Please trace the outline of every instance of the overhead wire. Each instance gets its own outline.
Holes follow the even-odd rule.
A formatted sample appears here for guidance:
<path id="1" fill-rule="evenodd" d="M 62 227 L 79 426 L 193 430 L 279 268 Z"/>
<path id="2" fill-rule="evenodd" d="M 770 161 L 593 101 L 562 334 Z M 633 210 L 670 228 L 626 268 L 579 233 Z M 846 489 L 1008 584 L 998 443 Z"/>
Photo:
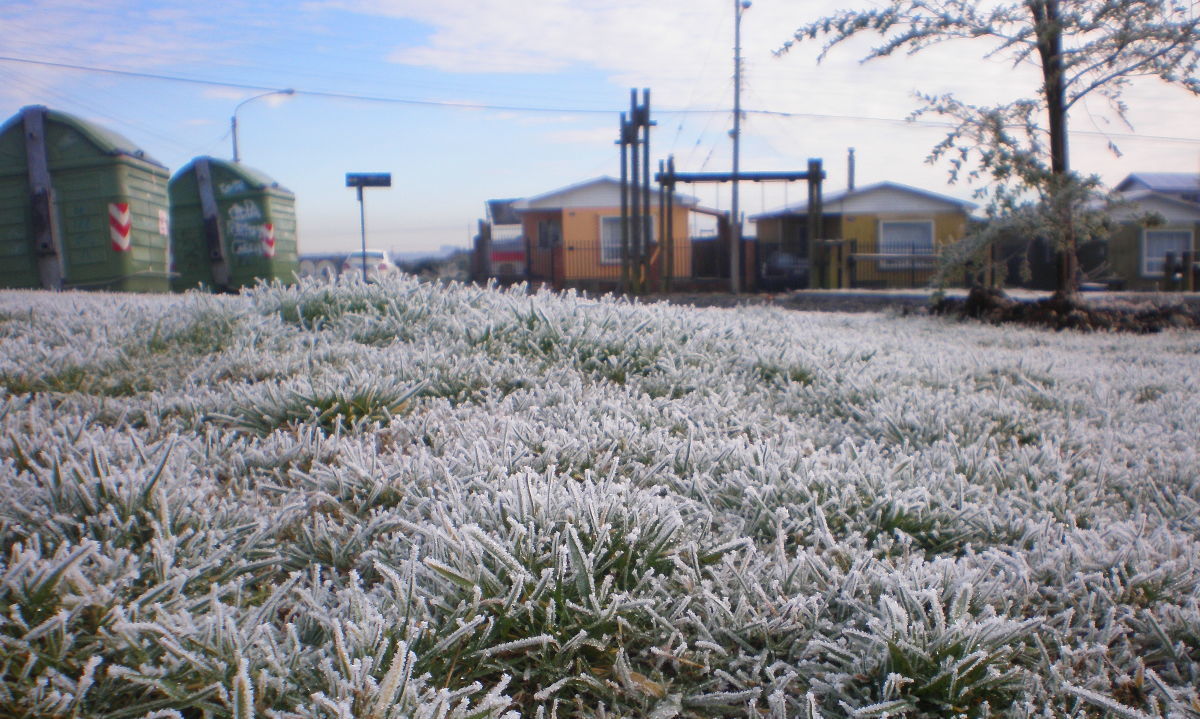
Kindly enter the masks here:
<path id="1" fill-rule="evenodd" d="M 291 88 L 295 95 L 380 103 L 464 109 L 546 113 L 551 112 L 579 114 L 613 114 L 614 110 L 610 108 L 599 108 L 522 105 L 443 100 L 435 100 L 296 88 Z M 262 84 L 244 83 L 151 72 L 126 70 L 112 68 L 7 56 L 0 56 L 0 62 L 22 63 L 62 69 L 172 82 L 186 83 L 214 87 L 221 87 L 258 92 L 281 90 L 287 88 Z M 675 109 L 661 112 L 683 112 Z M 690 111 L 699 114 L 707 111 Z M 718 109 L 706 112 L 723 112 Z"/>
<path id="2" fill-rule="evenodd" d="M 709 39 L 703 60 L 691 86 L 684 108 L 688 109 L 693 108 L 696 90 L 699 86 L 702 78 L 706 77 L 716 48 L 718 44 L 719 32 L 724 25 L 720 22 L 708 23 L 712 29 L 712 33 Z M 682 134 L 685 118 L 681 117 L 677 130 L 670 147 L 672 154 L 675 149 Z"/>
<path id="3" fill-rule="evenodd" d="M 291 88 L 295 95 L 356 101 L 459 109 L 538 113 L 593 114 L 614 114 L 619 111 L 610 108 L 601 108 L 506 104 L 460 101 L 421 99 L 357 93 Z M 62 69 L 172 82 L 238 89 L 259 92 L 280 90 L 284 88 L 267 85 L 146 72 L 8 56 L 0 56 L 0 62 L 21 63 Z M 877 116 L 743 108 L 743 114 L 786 118 L 885 123 L 899 126 L 954 127 L 953 123 L 931 120 L 881 117 Z M 1137 133 L 1111 133 L 1092 131 L 1072 131 L 1078 135 L 1091 135 L 1129 139 L 1200 144 L 1200 138 L 1141 134 Z M 728 108 L 655 108 L 656 113 L 662 115 L 722 115 L 730 113 Z"/>
<path id="4" fill-rule="evenodd" d="M 95 103 L 65 93 L 45 83 L 40 83 L 29 77 L 14 76 L 10 73 L 3 73 L 10 78 L 8 84 L 18 86 L 34 94 L 59 100 L 65 103 L 71 103 L 85 110 L 92 115 L 135 128 L 138 132 L 155 137 L 180 149 L 187 147 L 178 138 L 167 135 L 143 123 L 118 117 Z"/>

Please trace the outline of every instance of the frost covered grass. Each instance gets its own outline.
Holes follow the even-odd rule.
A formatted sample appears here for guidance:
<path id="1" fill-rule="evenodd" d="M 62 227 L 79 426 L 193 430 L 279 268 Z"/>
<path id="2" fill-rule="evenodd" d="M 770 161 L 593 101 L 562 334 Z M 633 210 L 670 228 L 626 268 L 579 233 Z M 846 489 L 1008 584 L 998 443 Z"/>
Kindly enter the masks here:
<path id="1" fill-rule="evenodd" d="M 260 288 L 240 297 L 0 294 L 0 716 L 360 718 L 439 717 L 1200 717 L 1200 438 L 1200 335 L 1174 332 L 1148 337 L 1060 334 L 915 317 L 792 313 L 769 308 L 707 310 L 397 281 Z"/>

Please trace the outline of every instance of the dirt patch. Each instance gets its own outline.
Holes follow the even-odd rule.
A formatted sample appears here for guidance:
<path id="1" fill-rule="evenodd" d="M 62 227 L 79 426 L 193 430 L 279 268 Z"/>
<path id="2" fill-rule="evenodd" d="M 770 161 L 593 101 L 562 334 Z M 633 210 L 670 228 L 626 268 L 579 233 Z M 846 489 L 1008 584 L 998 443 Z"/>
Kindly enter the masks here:
<path id="1" fill-rule="evenodd" d="M 1167 304 L 1147 301 L 1109 300 L 1099 302 L 1080 299 L 1074 301 L 1056 297 L 1027 301 L 1012 298 L 1001 290 L 974 288 L 963 298 L 955 297 L 941 298 L 930 307 L 932 314 L 970 318 L 995 323 L 1013 323 L 1044 327 L 1058 330 L 1069 329 L 1084 331 L 1111 331 L 1141 333 L 1155 333 L 1174 328 L 1195 329 L 1200 326 L 1200 308 L 1195 304 L 1180 302 Z"/>
<path id="2" fill-rule="evenodd" d="M 814 312 L 874 312 L 897 311 L 903 314 L 927 312 L 930 304 L 928 291 L 896 292 L 864 291 L 858 292 L 836 291 L 805 291 L 801 290 L 777 293 L 674 293 L 653 294 L 642 297 L 640 301 L 649 302 L 665 301 L 669 303 L 701 307 L 771 306 L 792 310 Z"/>
<path id="3" fill-rule="evenodd" d="M 1200 295 L 1164 295 L 1157 293 L 1083 293 L 1074 303 L 1046 295 L 1012 296 L 1000 289 L 976 289 L 966 292 L 958 290 L 936 299 L 926 290 L 864 291 L 834 291 L 804 290 L 776 293 L 666 293 L 643 296 L 641 302 L 664 302 L 701 307 L 773 306 L 797 311 L 852 312 L 892 312 L 903 315 L 927 313 L 994 323 L 1013 323 L 1058 330 L 1103 331 L 1154 333 L 1173 328 L 1200 329 Z"/>

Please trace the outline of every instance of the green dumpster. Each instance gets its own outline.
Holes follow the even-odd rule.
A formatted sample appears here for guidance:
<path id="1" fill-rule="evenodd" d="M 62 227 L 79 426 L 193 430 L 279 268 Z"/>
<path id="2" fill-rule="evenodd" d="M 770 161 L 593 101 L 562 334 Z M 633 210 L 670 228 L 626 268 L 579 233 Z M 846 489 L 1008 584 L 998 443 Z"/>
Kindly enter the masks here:
<path id="1" fill-rule="evenodd" d="M 180 290 L 203 286 L 222 291 L 230 291 L 255 284 L 260 279 L 293 282 L 299 270 L 294 195 L 263 174 L 241 164 L 201 156 L 176 173 L 169 182 L 174 272 L 173 286 Z"/>
<path id="2" fill-rule="evenodd" d="M 39 106 L 27 106 L 0 127 L 0 287 L 61 289 L 67 288 L 154 292 L 169 291 L 168 170 L 123 137 L 74 116 Z"/>

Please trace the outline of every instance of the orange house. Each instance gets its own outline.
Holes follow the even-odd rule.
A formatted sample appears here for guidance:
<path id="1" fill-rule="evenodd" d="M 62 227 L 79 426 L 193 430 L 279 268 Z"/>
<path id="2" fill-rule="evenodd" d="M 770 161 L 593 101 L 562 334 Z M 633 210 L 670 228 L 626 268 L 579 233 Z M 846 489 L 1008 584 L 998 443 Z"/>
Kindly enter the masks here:
<path id="1" fill-rule="evenodd" d="M 546 282 L 559 289 L 568 287 L 596 291 L 616 289 L 621 281 L 621 190 L 619 181 L 610 177 L 601 177 L 514 202 L 512 208 L 520 218 L 526 245 L 529 279 L 533 282 Z M 696 199 L 676 194 L 674 201 L 670 245 L 661 241 L 662 227 L 659 218 L 658 189 L 651 188 L 651 242 L 649 248 L 649 282 L 653 283 L 668 273 L 671 278 L 690 278 L 692 273 L 692 251 L 689 233 L 689 220 L 696 207 Z"/>

